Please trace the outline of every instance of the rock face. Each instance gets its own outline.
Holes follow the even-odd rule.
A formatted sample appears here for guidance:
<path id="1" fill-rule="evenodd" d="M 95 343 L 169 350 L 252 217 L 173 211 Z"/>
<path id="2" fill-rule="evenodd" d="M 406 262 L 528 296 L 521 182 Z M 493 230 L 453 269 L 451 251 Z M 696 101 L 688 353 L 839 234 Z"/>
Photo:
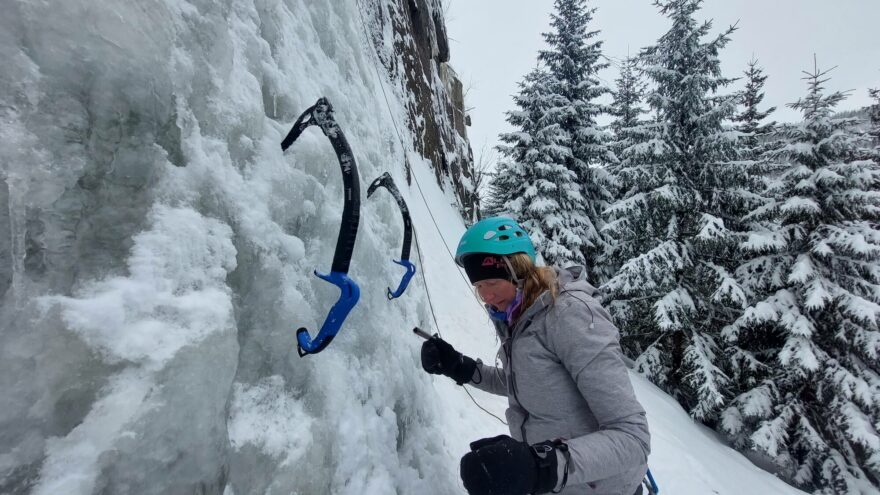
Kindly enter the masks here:
<path id="1" fill-rule="evenodd" d="M 437 180 L 444 187 L 452 186 L 462 215 L 467 219 L 474 219 L 477 196 L 473 188 L 473 155 L 466 133 L 466 118 L 462 83 L 450 65 L 450 52 L 440 0 L 378 0 L 371 5 L 364 7 L 377 29 L 371 35 L 381 62 L 393 81 L 400 81 L 407 96 L 408 125 L 413 131 L 413 147 L 432 162 Z M 393 33 L 393 54 L 387 51 L 386 26 L 390 26 Z"/>

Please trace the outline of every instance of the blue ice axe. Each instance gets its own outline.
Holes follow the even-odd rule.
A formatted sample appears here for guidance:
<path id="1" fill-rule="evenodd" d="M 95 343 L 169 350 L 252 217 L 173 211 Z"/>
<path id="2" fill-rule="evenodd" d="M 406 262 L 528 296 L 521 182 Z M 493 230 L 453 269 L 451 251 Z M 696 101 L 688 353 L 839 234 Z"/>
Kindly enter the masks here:
<path id="1" fill-rule="evenodd" d="M 397 289 L 392 292 L 389 286 L 385 292 L 389 300 L 400 297 L 406 289 L 410 281 L 416 272 L 415 266 L 409 259 L 411 246 L 412 230 L 411 218 L 406 203 L 401 195 L 389 173 L 385 172 L 384 174 L 373 181 L 368 189 L 368 197 L 369 199 L 379 186 L 384 187 L 393 195 L 397 202 L 402 213 L 404 225 L 404 235 L 402 251 L 400 260 L 391 260 L 397 264 L 403 266 L 406 270 Z"/>
<path id="2" fill-rule="evenodd" d="M 339 234 L 330 274 L 314 272 L 316 276 L 337 286 L 341 292 L 337 301 L 330 310 L 318 334 L 312 340 L 306 328 L 299 328 L 296 333 L 297 341 L 297 350 L 300 357 L 320 352 L 327 347 L 339 331 L 347 316 L 359 300 L 360 290 L 356 282 L 347 276 L 356 238 L 359 222 L 360 197 L 359 180 L 356 163 L 346 138 L 333 117 L 333 107 L 326 98 L 322 97 L 299 117 L 281 144 L 282 152 L 287 150 L 308 126 L 316 124 L 329 139 L 337 156 L 343 176 L 344 190 L 344 206 Z"/>

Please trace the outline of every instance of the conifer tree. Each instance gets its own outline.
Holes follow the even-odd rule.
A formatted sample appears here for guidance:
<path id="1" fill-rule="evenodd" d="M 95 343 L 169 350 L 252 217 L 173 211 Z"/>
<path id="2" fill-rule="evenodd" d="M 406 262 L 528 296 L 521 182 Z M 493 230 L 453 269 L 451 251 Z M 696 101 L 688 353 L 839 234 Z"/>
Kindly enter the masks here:
<path id="1" fill-rule="evenodd" d="M 776 130 L 777 125 L 775 121 L 765 122 L 776 109 L 772 106 L 763 111 L 759 107 L 764 98 L 763 87 L 767 77 L 753 57 L 744 73 L 746 78 L 746 88 L 740 93 L 738 102 L 742 107 L 742 111 L 734 116 L 732 120 L 736 123 L 735 129 L 740 132 L 737 147 L 737 158 L 736 165 L 743 170 L 736 179 L 743 190 L 739 197 L 740 203 L 736 208 L 743 208 L 747 211 L 764 200 L 763 194 L 768 181 L 772 180 L 776 172 L 773 160 L 769 158 L 785 144 L 778 136 Z"/>
<path id="2" fill-rule="evenodd" d="M 609 151 L 607 143 L 610 136 L 597 125 L 596 117 L 608 110 L 596 100 L 610 91 L 607 87 L 601 84 L 596 74 L 608 65 L 600 62 L 602 42 L 595 39 L 599 31 L 589 31 L 589 25 L 597 9 L 588 7 L 587 0 L 555 0 L 555 12 L 551 14 L 551 32 L 543 33 L 549 48 L 540 52 L 539 58 L 558 82 L 555 90 L 562 98 L 558 100 L 559 105 L 549 111 L 549 116 L 569 135 L 571 155 L 565 160 L 565 166 L 575 174 L 580 185 L 586 217 L 583 230 L 583 253 L 592 282 L 598 285 L 602 276 L 597 258 L 603 251 L 605 241 L 600 233 L 602 226 L 602 213 L 613 200 L 610 177 L 602 166 L 614 161 L 614 156 Z"/>
<path id="3" fill-rule="evenodd" d="M 746 368 L 752 385 L 740 391 L 722 414 L 721 427 L 742 448 L 758 450 L 770 456 L 789 479 L 802 488 L 819 493 L 874 493 L 880 486 L 880 364 L 880 231 L 877 227 L 880 216 L 880 166 L 872 160 L 857 159 L 864 155 L 865 134 L 852 131 L 853 119 L 832 119 L 833 108 L 846 97 L 840 93 L 824 94 L 825 73 L 816 69 L 805 77 L 810 87 L 806 97 L 789 106 L 804 113 L 804 122 L 783 128 L 788 144 L 773 155 L 784 168 L 770 188 L 768 201 L 746 216 L 753 228 L 741 248 L 752 256 L 737 271 L 751 302 L 742 315 L 724 331 L 724 336 L 741 351 L 734 364 Z"/>
<path id="4" fill-rule="evenodd" d="M 874 89 L 869 89 L 869 96 L 874 99 L 874 104 L 869 107 L 869 115 L 871 126 L 869 134 L 872 138 L 874 147 L 880 153 L 880 88 L 876 88 Z"/>
<path id="5" fill-rule="evenodd" d="M 736 129 L 741 133 L 737 147 L 738 165 L 746 171 L 744 189 L 743 196 L 749 200 L 743 205 L 749 212 L 768 201 L 768 188 L 777 178 L 780 166 L 774 159 L 779 150 L 787 144 L 779 136 L 776 122 L 765 122 L 776 108 L 771 107 L 763 111 L 759 107 L 764 98 L 763 87 L 767 78 L 753 57 L 745 73 L 746 86 L 739 96 L 739 103 L 743 109 L 731 119 L 736 123 Z M 769 344 L 759 335 L 754 335 L 755 341 L 745 339 L 736 343 L 725 341 L 726 369 L 731 380 L 732 393 L 736 394 L 754 388 L 765 369 L 753 350 L 759 353 Z M 737 237 L 738 244 L 745 242 L 750 232 L 768 229 L 767 222 L 752 218 L 741 223 Z M 747 276 L 740 281 L 747 300 L 752 300 L 756 291 L 762 290 L 752 284 L 752 280 Z M 760 253 L 739 250 L 737 258 L 741 264 L 747 265 L 749 260 L 759 257 Z"/>
<path id="6" fill-rule="evenodd" d="M 629 56 L 621 63 L 619 76 L 616 80 L 616 89 L 613 93 L 613 102 L 609 111 L 614 118 L 610 126 L 614 136 L 610 147 L 619 160 L 625 149 L 634 144 L 633 138 L 629 130 L 635 128 L 641 124 L 641 116 L 647 112 L 642 105 L 647 85 L 639 78 L 638 59 Z M 607 168 L 614 174 L 615 163 Z"/>
<path id="7" fill-rule="evenodd" d="M 740 205 L 736 186 L 741 169 L 729 164 L 734 155 L 735 133 L 722 124 L 735 112 L 735 96 L 722 96 L 717 93 L 731 81 L 721 76 L 718 51 L 726 45 L 733 27 L 705 42 L 712 23 L 698 24 L 694 17 L 702 0 L 668 0 L 654 2 L 673 23 L 669 31 L 641 54 L 642 64 L 655 87 L 647 96 L 647 102 L 656 113 L 658 121 L 644 130 L 652 134 L 623 153 L 638 162 L 623 173 L 631 185 L 622 198 L 609 209 L 613 224 L 607 229 L 621 244 L 637 246 L 639 254 L 623 262 L 618 274 L 604 285 L 610 307 L 620 326 L 626 351 L 635 357 L 638 370 L 676 396 L 695 418 L 711 422 L 724 403 L 728 379 L 719 366 L 719 334 L 723 325 L 732 321 L 746 300 L 732 272 L 733 239 L 729 225 L 739 219 L 734 206 Z"/>
<path id="8" fill-rule="evenodd" d="M 740 103 L 743 107 L 742 111 L 734 116 L 732 120 L 737 123 L 735 128 L 743 134 L 740 139 L 738 147 L 740 159 L 747 160 L 757 160 L 768 147 L 768 141 L 774 132 L 776 123 L 763 121 L 776 110 L 774 106 L 762 111 L 758 108 L 764 98 L 763 87 L 767 78 L 763 73 L 763 69 L 759 66 L 757 60 L 753 58 L 749 63 L 747 69 L 744 73 L 746 80 L 746 86 L 740 95 Z"/>
<path id="9" fill-rule="evenodd" d="M 481 218 L 485 218 L 504 214 L 504 206 L 506 191 L 513 186 L 505 183 L 510 176 L 505 171 L 505 165 L 503 161 L 499 161 L 496 166 L 495 170 L 487 174 L 488 182 L 486 189 L 486 194 L 481 203 Z"/>
<path id="10" fill-rule="evenodd" d="M 637 58 L 629 57 L 621 64 L 610 112 L 615 117 L 610 126 L 614 136 L 608 146 L 614 151 L 616 160 L 606 168 L 612 177 L 615 203 L 624 198 L 627 193 L 631 195 L 640 193 L 639 184 L 632 180 L 643 168 L 651 163 L 652 154 L 645 149 L 659 131 L 655 123 L 643 120 L 641 116 L 647 113 L 643 105 L 646 87 L 640 76 Z M 618 239 L 615 218 L 606 211 L 604 217 L 603 234 L 606 240 L 604 251 L 599 259 L 599 265 L 607 270 L 606 280 L 612 278 L 623 263 L 648 249 L 631 236 L 623 235 Z"/>
<path id="11" fill-rule="evenodd" d="M 559 83 L 552 74 L 541 69 L 534 69 L 520 84 L 520 92 L 514 99 L 518 109 L 507 113 L 507 121 L 518 130 L 499 136 L 505 144 L 498 147 L 503 158 L 492 182 L 494 213 L 511 215 L 518 220 L 531 235 L 537 249 L 549 265 L 584 264 L 582 250 L 585 237 L 584 228 L 589 222 L 585 214 L 581 192 L 575 173 L 567 168 L 566 163 L 571 159 L 570 137 L 557 121 L 552 110 L 563 105 L 564 98 L 555 91 Z"/>

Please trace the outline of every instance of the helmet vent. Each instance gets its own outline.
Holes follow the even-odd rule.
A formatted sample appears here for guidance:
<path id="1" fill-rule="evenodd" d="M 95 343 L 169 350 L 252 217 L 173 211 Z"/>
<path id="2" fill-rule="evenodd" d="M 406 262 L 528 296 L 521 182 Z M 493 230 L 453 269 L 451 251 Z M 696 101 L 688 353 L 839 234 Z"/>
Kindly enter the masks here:
<path id="1" fill-rule="evenodd" d="M 502 225 L 498 227 L 498 230 L 502 231 L 510 229 L 510 226 L 506 225 Z"/>
<path id="2" fill-rule="evenodd" d="M 501 237 L 500 235 L 498 239 L 502 241 L 508 240 L 511 238 L 507 235 L 502 235 Z"/>
<path id="3" fill-rule="evenodd" d="M 486 240 L 488 240 L 492 238 L 496 235 L 496 232 L 492 231 L 488 231 L 483 235 L 483 239 Z"/>

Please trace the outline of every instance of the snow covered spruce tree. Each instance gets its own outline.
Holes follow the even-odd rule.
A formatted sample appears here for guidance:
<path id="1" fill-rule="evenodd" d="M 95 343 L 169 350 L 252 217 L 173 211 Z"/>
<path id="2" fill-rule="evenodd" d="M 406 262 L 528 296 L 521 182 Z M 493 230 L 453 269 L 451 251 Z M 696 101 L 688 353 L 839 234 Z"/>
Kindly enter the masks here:
<path id="1" fill-rule="evenodd" d="M 646 86 L 640 77 L 637 58 L 626 58 L 621 65 L 613 101 L 609 113 L 615 117 L 610 126 L 614 136 L 608 145 L 615 154 L 617 160 L 606 168 L 612 177 L 615 203 L 627 195 L 636 195 L 644 191 L 640 188 L 643 183 L 638 180 L 646 167 L 651 165 L 653 158 L 652 142 L 660 146 L 661 142 L 655 140 L 660 131 L 657 123 L 653 121 L 645 121 L 640 117 L 647 112 L 643 106 Z M 599 259 L 599 263 L 609 274 L 609 279 L 616 273 L 624 262 L 635 257 L 650 248 L 639 241 L 640 237 L 626 236 L 622 239 L 617 238 L 617 227 L 624 225 L 605 211 L 602 234 L 606 237 L 605 249 Z"/>
<path id="2" fill-rule="evenodd" d="M 758 64 L 757 60 L 753 58 L 749 63 L 748 67 L 744 73 L 746 80 L 746 88 L 741 92 L 739 102 L 742 107 L 742 111 L 734 116 L 732 120 L 736 123 L 735 129 L 744 134 L 740 138 L 738 146 L 739 158 L 743 160 L 758 160 L 764 152 L 769 150 L 772 146 L 772 137 L 775 130 L 776 122 L 763 122 L 777 108 L 771 107 L 763 111 L 758 108 L 764 98 L 763 87 L 767 77 L 763 74 L 763 70 Z"/>
<path id="3" fill-rule="evenodd" d="M 641 123 L 641 116 L 647 112 L 642 105 L 647 85 L 640 79 L 637 58 L 628 57 L 621 63 L 619 76 L 616 80 L 616 89 L 613 93 L 613 102 L 608 112 L 615 118 L 610 125 L 613 135 L 613 139 L 609 144 L 609 148 L 614 152 L 619 160 L 624 150 L 636 142 L 630 130 L 638 127 Z M 608 165 L 607 170 L 614 175 L 620 161 Z"/>
<path id="4" fill-rule="evenodd" d="M 721 328 L 735 319 L 746 300 L 733 275 L 735 243 L 731 233 L 742 213 L 735 210 L 743 204 L 738 185 L 742 169 L 730 163 L 734 155 L 735 133 L 722 124 L 734 114 L 736 95 L 720 96 L 717 92 L 731 81 L 721 76 L 718 52 L 727 44 L 732 28 L 704 42 L 712 23 L 698 24 L 693 15 L 700 8 L 701 0 L 671 0 L 655 2 L 661 12 L 672 20 L 671 29 L 640 55 L 644 69 L 655 85 L 646 100 L 658 117 L 652 136 L 624 151 L 624 159 L 632 159 L 634 164 L 621 170 L 631 185 L 622 198 L 609 209 L 612 223 L 608 231 L 620 244 L 638 246 L 637 255 L 624 261 L 618 273 L 604 287 L 609 305 L 620 326 L 626 352 L 635 357 L 639 371 L 677 397 L 693 417 L 712 423 L 725 401 L 728 378 L 719 367 L 718 342 Z"/>
<path id="5" fill-rule="evenodd" d="M 721 428 L 733 437 L 740 448 L 756 449 L 770 456 L 789 479 L 802 488 L 819 493 L 876 493 L 880 483 L 880 337 L 877 326 L 880 315 L 880 202 L 880 166 L 871 160 L 857 160 L 864 153 L 865 135 L 848 131 L 853 120 L 831 118 L 834 107 L 846 97 L 841 93 L 824 94 L 825 73 L 807 73 L 808 96 L 789 106 L 803 112 L 804 122 L 783 128 L 789 144 L 774 156 L 785 167 L 770 190 L 771 198 L 747 216 L 754 228 L 741 248 L 755 256 L 737 269 L 752 302 L 740 318 L 723 331 L 726 338 L 739 348 L 738 366 L 746 367 L 755 384 L 734 398 L 722 415 Z"/>
<path id="6" fill-rule="evenodd" d="M 874 100 L 874 104 L 869 107 L 869 115 L 871 126 L 869 133 L 872 138 L 874 148 L 880 153 L 880 88 L 869 89 L 869 94 Z"/>
<path id="7" fill-rule="evenodd" d="M 530 232 L 537 249 L 548 263 L 563 266 L 574 263 L 584 264 L 582 250 L 586 236 L 585 226 L 589 224 L 576 174 L 565 166 L 571 158 L 570 140 L 568 134 L 557 121 L 553 110 L 564 106 L 564 98 L 555 91 L 558 82 L 552 74 L 539 68 L 528 74 L 520 85 L 520 93 L 513 98 L 518 109 L 507 113 L 507 121 L 519 130 L 499 136 L 505 144 L 497 147 L 503 157 L 490 185 L 493 194 L 490 207 L 494 214 L 508 214 L 515 218 Z"/>
<path id="8" fill-rule="evenodd" d="M 583 230 L 583 252 L 591 282 L 598 285 L 602 277 L 597 258 L 604 249 L 604 240 L 600 232 L 602 225 L 602 211 L 614 201 L 610 188 L 610 176 L 601 166 L 614 162 L 614 158 L 607 145 L 610 136 L 600 128 L 596 121 L 597 116 L 607 111 L 605 106 L 594 100 L 611 91 L 599 82 L 596 74 L 608 64 L 600 62 L 602 42 L 595 39 L 599 32 L 587 30 L 596 9 L 588 7 L 587 0 L 555 0 L 555 12 L 551 14 L 551 32 L 543 33 L 549 48 L 540 52 L 539 58 L 558 82 L 552 89 L 562 98 L 556 100 L 557 106 L 549 110 L 548 118 L 555 122 L 569 136 L 571 153 L 566 159 L 565 166 L 575 173 L 580 185 L 586 217 Z"/>
<path id="9" fill-rule="evenodd" d="M 745 177 L 749 182 L 745 185 L 743 195 L 748 195 L 752 209 L 759 207 L 769 200 L 768 188 L 777 181 L 781 166 L 776 159 L 781 148 L 787 144 L 778 131 L 776 122 L 764 122 L 776 108 L 772 107 L 765 110 L 758 108 L 764 98 L 763 86 L 767 78 L 755 59 L 751 59 L 745 72 L 746 87 L 738 96 L 742 110 L 732 118 L 740 134 L 737 149 L 738 165 L 747 171 Z M 723 367 L 731 380 L 730 385 L 732 394 L 740 393 L 756 386 L 764 369 L 755 358 L 751 349 L 761 349 L 767 344 L 762 339 L 763 335 L 755 335 L 755 342 L 748 339 L 735 343 L 725 340 L 723 355 L 727 357 Z M 749 232 L 768 229 L 768 222 L 750 217 L 742 222 L 742 230 L 737 234 L 740 246 L 748 239 Z M 755 291 L 760 289 L 750 285 L 752 279 L 737 272 L 746 300 L 753 300 Z M 742 266 L 759 257 L 762 253 L 739 249 L 738 259 Z"/>
<path id="10" fill-rule="evenodd" d="M 499 176 L 499 173 L 503 171 L 504 167 L 504 163 L 500 161 L 496 165 L 496 169 L 488 173 L 488 183 L 486 187 L 486 196 L 481 200 L 480 211 L 480 216 L 483 218 L 506 214 L 503 207 L 505 192 L 509 186 L 501 182 L 506 182 L 504 177 Z"/>
<path id="11" fill-rule="evenodd" d="M 739 135 L 736 149 L 737 159 L 735 163 L 744 172 L 735 179 L 743 188 L 740 198 L 752 206 L 762 203 L 765 199 L 763 195 L 768 183 L 773 180 L 779 165 L 774 163 L 773 156 L 786 143 L 778 136 L 776 121 L 765 122 L 777 107 L 770 107 L 765 110 L 759 108 L 764 98 L 763 87 L 767 77 L 754 57 L 744 73 L 746 85 L 743 91 L 739 93 L 738 102 L 743 109 L 732 118 Z"/>

